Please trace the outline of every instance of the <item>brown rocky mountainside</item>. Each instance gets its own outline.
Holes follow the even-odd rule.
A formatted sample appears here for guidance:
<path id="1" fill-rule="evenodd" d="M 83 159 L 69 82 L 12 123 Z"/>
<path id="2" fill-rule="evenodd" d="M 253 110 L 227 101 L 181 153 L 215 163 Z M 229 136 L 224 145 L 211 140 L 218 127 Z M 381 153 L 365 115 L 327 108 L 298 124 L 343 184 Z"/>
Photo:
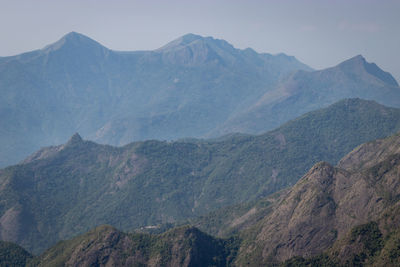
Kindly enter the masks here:
<path id="1" fill-rule="evenodd" d="M 295 256 L 311 257 L 321 253 L 332 246 L 335 241 L 345 238 L 348 233 L 353 227 L 373 221 L 377 221 L 383 217 L 395 219 L 381 221 L 380 226 L 382 232 L 390 232 L 399 226 L 399 219 L 393 215 L 400 203 L 400 133 L 389 138 L 368 143 L 360 146 L 343 158 L 336 167 L 324 162 L 320 162 L 311 168 L 298 183 L 285 194 L 274 205 L 270 214 L 248 229 L 241 234 L 245 241 L 239 252 L 237 260 L 237 265 L 248 265 L 268 264 L 284 261 Z"/>

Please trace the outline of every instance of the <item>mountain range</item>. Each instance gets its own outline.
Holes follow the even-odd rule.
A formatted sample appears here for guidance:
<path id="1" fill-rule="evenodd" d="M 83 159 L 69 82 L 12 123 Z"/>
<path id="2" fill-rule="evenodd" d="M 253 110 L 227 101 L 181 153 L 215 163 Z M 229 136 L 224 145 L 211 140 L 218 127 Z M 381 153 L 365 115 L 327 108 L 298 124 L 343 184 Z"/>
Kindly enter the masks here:
<path id="1" fill-rule="evenodd" d="M 7 262 L 26 262 L 26 266 L 120 266 L 133 265 L 156 266 L 392 266 L 398 266 L 400 259 L 400 218 L 399 214 L 400 188 L 399 175 L 400 165 L 400 133 L 384 139 L 375 140 L 359 146 L 340 160 L 335 167 L 325 161 L 317 163 L 293 186 L 257 202 L 266 202 L 262 207 L 271 206 L 254 217 L 260 206 L 250 204 L 246 213 L 232 220 L 223 216 L 219 218 L 234 227 L 247 222 L 247 226 L 243 228 L 234 236 L 223 239 L 210 236 L 191 226 L 177 227 L 159 235 L 140 233 L 123 233 L 110 226 L 100 226 L 84 234 L 69 240 L 60 242 L 37 257 L 33 257 L 27 252 L 15 245 L 3 242 L 0 247 L 0 256 L 4 257 L 6 251 L 12 252 L 6 258 Z"/>
<path id="2" fill-rule="evenodd" d="M 233 132 L 259 134 L 276 127 L 307 112 L 323 107 L 345 98 L 356 97 L 373 100 L 389 106 L 400 107 L 400 91 L 397 83 L 389 73 L 383 71 L 373 63 L 369 63 L 361 56 L 357 56 L 329 69 L 314 71 L 293 57 L 282 54 L 274 55 L 256 52 L 249 48 L 243 50 L 235 48 L 226 41 L 192 34 L 185 35 L 156 50 L 125 52 L 111 50 L 82 34 L 71 32 L 55 43 L 38 50 L 14 56 L 0 58 L 0 118 L 0 166 L 15 164 L 41 147 L 63 143 L 74 133 L 78 132 L 87 139 L 105 144 L 122 145 L 135 141 L 152 139 L 171 140 L 188 137 L 216 137 Z"/>
<path id="3" fill-rule="evenodd" d="M 10 57 L 0 57 L 0 246 L 0 266 L 329 266 L 398 266 L 400 261 L 400 172 L 400 86 L 391 75 L 359 55 L 330 68 L 315 71 L 290 55 L 258 53 L 250 48 L 240 50 L 223 40 L 187 34 L 153 51 L 114 51 L 79 33 L 72 32 L 42 49 Z"/>
<path id="4" fill-rule="evenodd" d="M 323 160 L 334 164 L 344 155 L 361 143 L 392 134 L 400 130 L 400 110 L 379 105 L 375 102 L 358 99 L 347 99 L 320 110 L 308 113 L 274 130 L 258 136 L 235 135 L 213 140 L 151 141 L 135 142 L 122 147 L 114 147 L 83 140 L 77 133 L 65 144 L 42 149 L 28 157 L 23 163 L 0 170 L 0 239 L 15 242 L 37 254 L 60 240 L 69 238 L 101 224 L 108 224 L 124 230 L 167 223 L 177 223 L 228 206 L 256 200 L 296 183 L 303 173 L 317 162 Z"/>
<path id="5" fill-rule="evenodd" d="M 154 51 L 121 52 L 111 50 L 84 35 L 72 32 L 45 48 L 15 56 L 0 58 L 0 91 L 2 95 L 0 106 L 1 125 L 0 140 L 2 166 L 15 163 L 42 146 L 62 143 L 76 131 L 91 139 L 110 144 L 125 144 L 135 140 L 156 139 L 171 139 L 201 136 L 217 126 L 231 114 L 239 110 L 277 82 L 280 77 L 294 70 L 310 68 L 291 57 L 284 55 L 259 54 L 250 49 L 244 50 L 236 49 L 225 41 L 188 34 Z"/>

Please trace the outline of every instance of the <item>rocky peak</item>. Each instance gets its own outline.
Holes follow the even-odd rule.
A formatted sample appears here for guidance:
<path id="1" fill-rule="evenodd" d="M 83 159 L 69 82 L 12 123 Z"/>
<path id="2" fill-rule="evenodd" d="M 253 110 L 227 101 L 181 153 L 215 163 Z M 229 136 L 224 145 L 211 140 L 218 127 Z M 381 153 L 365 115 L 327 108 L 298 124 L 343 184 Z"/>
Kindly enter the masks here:
<path id="1" fill-rule="evenodd" d="M 76 145 L 79 144 L 83 143 L 83 139 L 81 137 L 78 133 L 75 133 L 69 140 L 66 144 L 66 146 Z"/>
<path id="2" fill-rule="evenodd" d="M 397 82 L 390 73 L 384 71 L 380 68 L 374 63 L 371 63 L 367 62 L 365 58 L 361 55 L 358 55 L 345 61 L 336 66 L 344 71 L 352 73 L 357 72 L 355 73 L 365 72 L 371 75 L 389 85 L 394 86 L 399 86 Z"/>
<path id="3" fill-rule="evenodd" d="M 202 64 L 208 62 L 217 63 L 222 61 L 231 62 L 235 60 L 239 53 L 239 50 L 234 48 L 231 44 L 223 40 L 215 39 L 211 37 L 204 37 L 193 34 L 188 34 L 179 38 L 156 50 L 157 53 L 162 53 L 164 62 L 175 64 L 194 65 Z"/>
<path id="4" fill-rule="evenodd" d="M 320 162 L 316 164 L 315 164 L 306 175 L 308 181 L 312 182 L 310 183 L 326 186 L 330 185 L 332 182 L 335 171 L 335 169 L 333 166 L 326 162 Z"/>
<path id="5" fill-rule="evenodd" d="M 54 43 L 49 45 L 42 49 L 45 53 L 47 53 L 57 51 L 63 49 L 75 49 L 79 48 L 82 49 L 88 48 L 93 49 L 107 49 L 104 47 L 99 43 L 88 37 L 82 34 L 75 32 L 70 32 Z"/>

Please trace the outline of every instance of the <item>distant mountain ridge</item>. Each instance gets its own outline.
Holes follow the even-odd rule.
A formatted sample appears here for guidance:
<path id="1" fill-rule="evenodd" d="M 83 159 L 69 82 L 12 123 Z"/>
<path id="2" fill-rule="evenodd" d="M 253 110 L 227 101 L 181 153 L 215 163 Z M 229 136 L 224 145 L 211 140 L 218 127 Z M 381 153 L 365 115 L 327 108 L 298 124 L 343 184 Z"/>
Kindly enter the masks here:
<path id="1" fill-rule="evenodd" d="M 0 167 L 18 162 L 41 147 L 65 142 L 75 131 L 88 139 L 105 144 L 122 145 L 135 141 L 151 139 L 172 140 L 190 137 L 216 137 L 234 132 L 259 134 L 276 127 L 309 111 L 324 107 L 342 99 L 355 97 L 371 100 L 394 107 L 400 107 L 400 89 L 392 76 L 375 65 L 358 56 L 344 62 L 335 67 L 322 70 L 314 71 L 293 57 L 282 54 L 274 55 L 256 52 L 250 48 L 242 50 L 234 47 L 226 41 L 192 34 L 185 35 L 154 51 L 114 51 L 81 34 L 72 32 L 45 48 L 14 56 L 0 58 L 0 115 L 2 119 L 0 127 Z"/>
<path id="2" fill-rule="evenodd" d="M 161 48 L 153 51 L 143 51 L 123 52 L 110 50 L 97 42 L 81 34 L 72 32 L 45 48 L 15 56 L 0 58 L 0 91 L 3 97 L 0 101 L 0 115 L 2 119 L 0 134 L 0 166 L 17 162 L 40 147 L 63 142 L 75 132 L 79 132 L 84 136 L 103 143 L 118 145 L 145 139 L 175 139 L 185 137 L 199 137 L 206 134 L 233 114 L 237 113 L 277 82 L 279 78 L 297 69 L 311 70 L 291 56 L 259 54 L 249 49 L 240 51 L 225 41 L 191 34 L 183 36 Z"/>
<path id="3" fill-rule="evenodd" d="M 262 96 L 252 105 L 242 113 L 232 117 L 212 133 L 215 134 L 224 134 L 232 132 L 244 132 L 256 134 L 265 131 L 266 127 L 278 127 L 283 122 L 289 120 L 306 112 L 324 107 L 344 98 L 352 98 L 356 97 L 368 100 L 373 100 L 386 105 L 396 107 L 400 107 L 400 99 L 399 95 L 400 91 L 398 84 L 391 74 L 380 69 L 376 64 L 367 62 L 363 56 L 359 55 L 330 68 L 310 72 L 299 70 L 280 82 L 274 89 L 267 92 Z"/>

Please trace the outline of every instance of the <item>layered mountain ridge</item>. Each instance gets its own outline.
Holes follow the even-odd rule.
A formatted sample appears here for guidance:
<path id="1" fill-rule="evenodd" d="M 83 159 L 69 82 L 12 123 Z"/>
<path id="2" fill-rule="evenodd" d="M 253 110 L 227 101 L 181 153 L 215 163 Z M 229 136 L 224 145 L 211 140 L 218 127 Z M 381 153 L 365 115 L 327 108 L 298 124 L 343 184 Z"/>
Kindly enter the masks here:
<path id="1" fill-rule="evenodd" d="M 366 143 L 358 147 L 341 159 L 335 167 L 325 161 L 317 163 L 292 187 L 249 205 L 228 208 L 207 217 L 194 222 L 201 229 L 218 233 L 238 234 L 242 241 L 235 263 L 238 266 L 274 266 L 286 261 L 282 266 L 356 266 L 397 266 L 399 259 L 399 237 L 398 233 L 400 225 L 399 216 L 400 185 L 399 181 L 400 147 L 400 133 L 388 138 Z"/>
<path id="2" fill-rule="evenodd" d="M 0 212 L 1 239 L 16 242 L 37 253 L 61 239 L 65 239 L 101 224 L 109 224 L 124 230 L 166 223 L 174 223 L 201 215 L 220 208 L 249 201 L 254 201 L 295 183 L 307 169 L 320 160 L 336 163 L 343 155 L 362 142 L 394 133 L 400 129 L 400 110 L 393 108 L 388 108 L 371 101 L 350 99 L 341 101 L 327 108 L 312 112 L 290 122 L 275 130 L 259 136 L 232 136 L 213 141 L 201 140 L 169 142 L 149 141 L 132 143 L 123 147 L 114 147 L 83 140 L 78 134 L 73 135 L 66 144 L 43 149 L 27 158 L 24 163 L 0 170 L 0 199 L 2 204 Z"/>
<path id="3" fill-rule="evenodd" d="M 20 249 L 9 245 L 0 249 L 12 248 L 20 257 L 15 260 L 27 261 L 29 266 L 75 265 L 123 266 L 137 264 L 151 266 L 261 266 L 396 266 L 400 258 L 399 247 L 400 237 L 399 233 L 400 221 L 399 211 L 400 191 L 399 172 L 400 168 L 400 133 L 390 137 L 361 145 L 340 160 L 337 167 L 325 162 L 317 163 L 292 187 L 275 196 L 275 201 L 270 203 L 271 207 L 261 216 L 239 232 L 237 236 L 227 239 L 214 238 L 190 226 L 179 227 L 157 235 L 138 233 L 125 234 L 109 226 L 101 226 L 87 233 L 59 243 L 34 259 Z M 248 219 L 252 216 L 242 217 L 242 222 Z"/>
<path id="4" fill-rule="evenodd" d="M 264 124 L 273 127 L 277 127 L 284 121 L 290 120 L 299 115 L 315 109 L 321 108 L 341 99 L 357 97 L 369 100 L 373 100 L 391 106 L 399 107 L 399 87 L 397 82 L 389 73 L 382 70 L 373 63 L 368 63 L 364 57 L 358 55 L 335 66 L 330 68 L 309 72 L 301 70 L 297 71 L 279 83 L 274 89 L 267 92 L 256 102 L 246 110 L 237 116 L 232 117 L 221 126 L 215 133 L 243 132 L 253 133 L 261 133 L 265 128 Z"/>
<path id="5" fill-rule="evenodd" d="M 382 104 L 399 107 L 399 88 L 391 75 L 381 70 L 375 65 L 364 62 L 365 67 L 344 67 L 339 71 L 324 70 L 314 71 L 293 57 L 282 54 L 274 55 L 256 52 L 250 48 L 242 50 L 235 48 L 226 41 L 192 34 L 185 35 L 154 51 L 135 51 L 129 52 L 113 51 L 84 35 L 72 32 L 45 48 L 15 56 L 0 58 L 0 114 L 2 118 L 0 130 L 0 166 L 15 164 L 41 147 L 65 142 L 75 131 L 87 139 L 106 144 L 123 145 L 133 141 L 151 139 L 172 140 L 188 137 L 216 137 L 233 132 L 260 133 L 270 130 L 306 112 L 326 106 L 344 98 L 356 97 L 378 101 Z"/>

